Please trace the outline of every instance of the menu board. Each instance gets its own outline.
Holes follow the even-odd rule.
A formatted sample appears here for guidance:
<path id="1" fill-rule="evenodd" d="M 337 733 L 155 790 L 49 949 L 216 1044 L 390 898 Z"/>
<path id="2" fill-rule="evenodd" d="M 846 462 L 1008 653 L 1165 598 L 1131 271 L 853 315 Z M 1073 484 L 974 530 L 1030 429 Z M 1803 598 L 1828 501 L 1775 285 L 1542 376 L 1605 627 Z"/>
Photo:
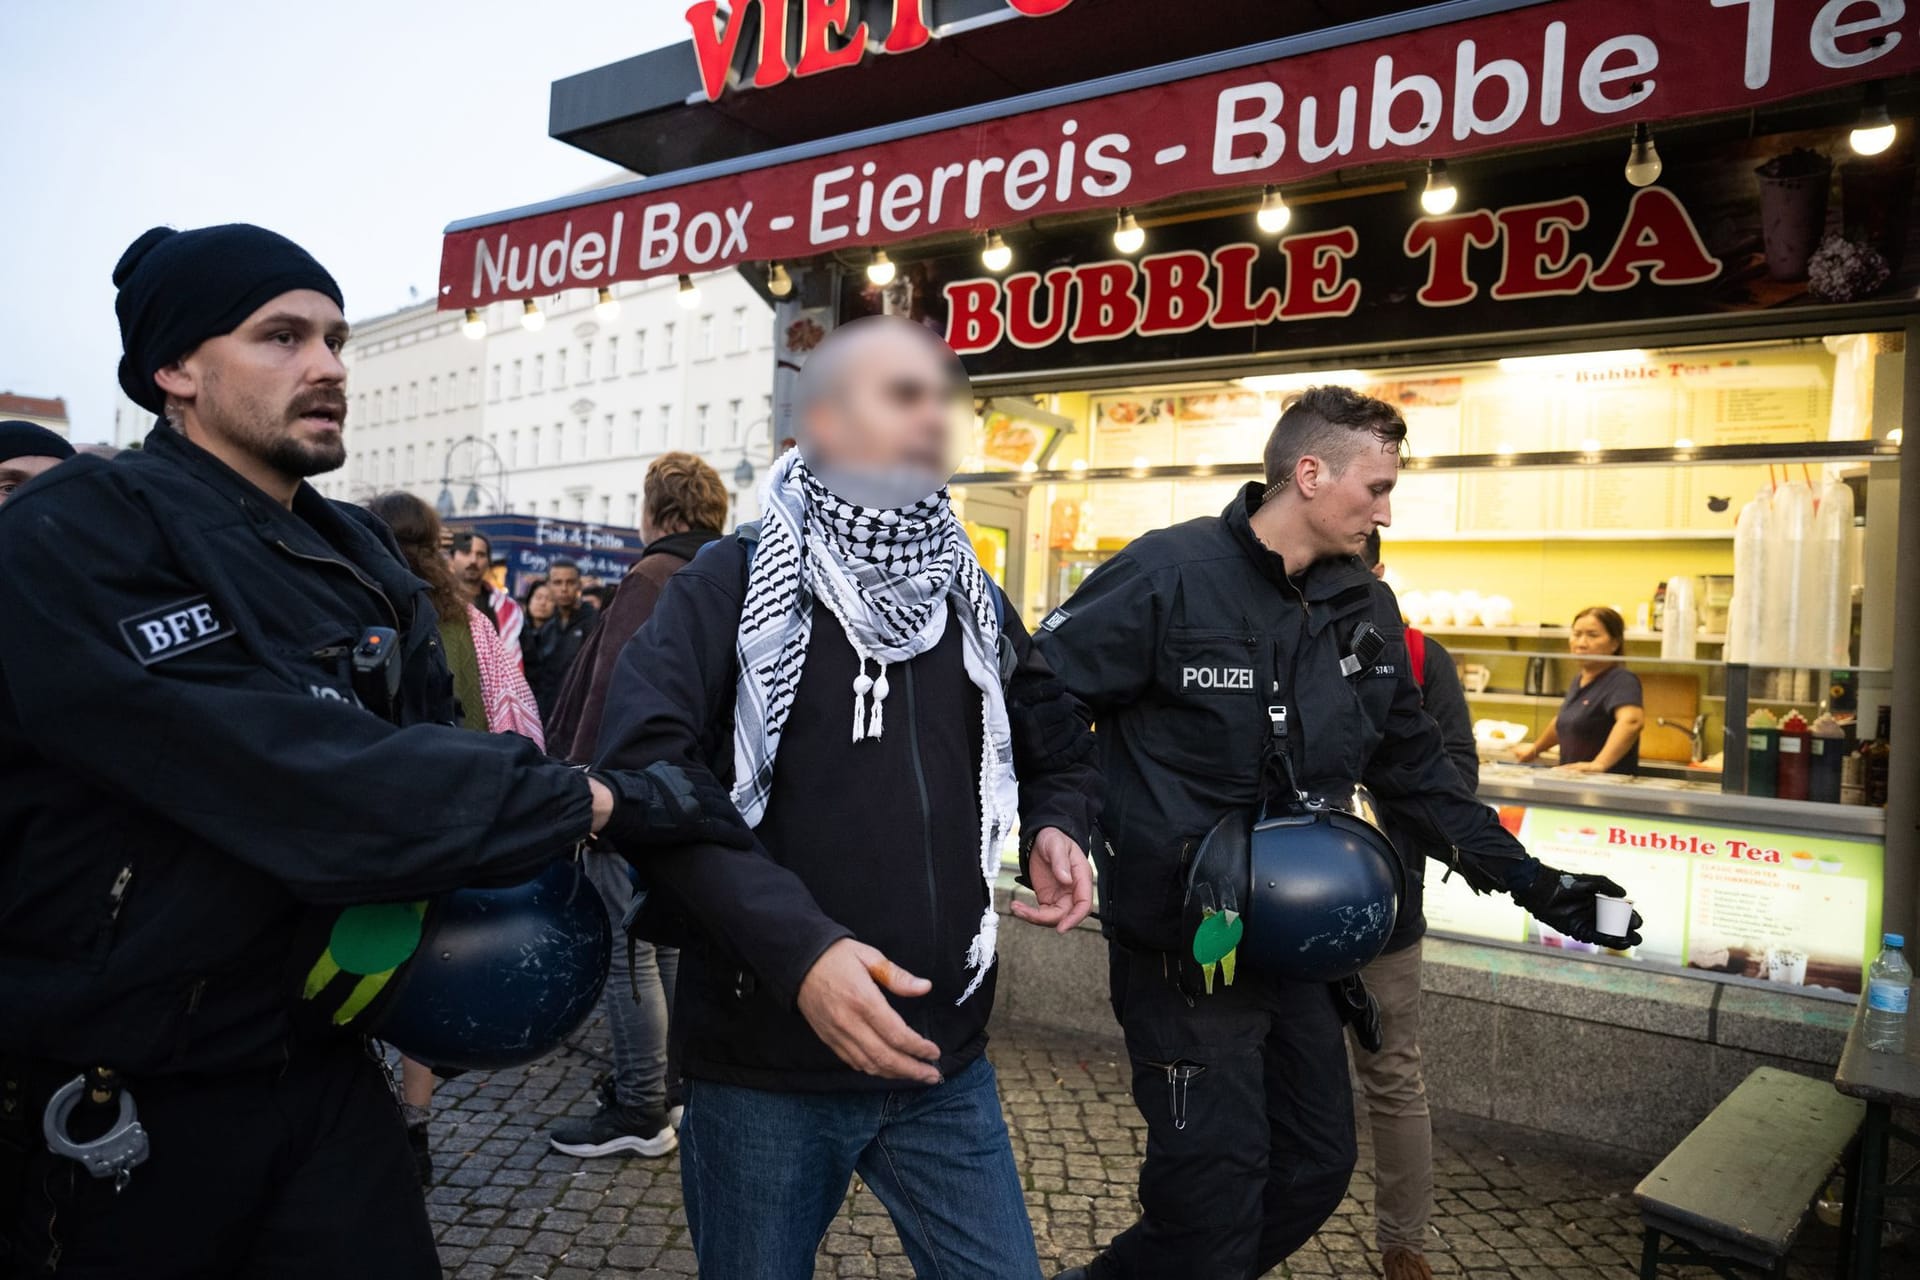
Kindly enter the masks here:
<path id="1" fill-rule="evenodd" d="M 1565 870 L 1606 875 L 1625 887 L 1645 919 L 1642 944 L 1621 955 L 1653 964 L 1859 994 L 1865 966 L 1877 951 L 1882 889 L 1883 847 L 1876 841 L 1772 832 L 1673 818 L 1517 805 L 1500 807 L 1501 821 L 1540 860 Z M 1451 933 L 1585 953 L 1597 951 L 1534 920 L 1504 895 L 1477 896 L 1458 878 L 1427 878 L 1424 908 L 1431 928 Z"/>
<path id="2" fill-rule="evenodd" d="M 1094 398 L 1092 405 L 1094 425 L 1088 464 L 1095 468 L 1106 468 L 1168 465 L 1173 457 L 1175 398 L 1149 393 Z"/>
<path id="3" fill-rule="evenodd" d="M 1173 461 L 1181 464 L 1201 466 L 1260 461 L 1278 413 L 1265 396 L 1255 391 L 1230 390 L 1181 396 L 1175 403 L 1176 435 Z"/>

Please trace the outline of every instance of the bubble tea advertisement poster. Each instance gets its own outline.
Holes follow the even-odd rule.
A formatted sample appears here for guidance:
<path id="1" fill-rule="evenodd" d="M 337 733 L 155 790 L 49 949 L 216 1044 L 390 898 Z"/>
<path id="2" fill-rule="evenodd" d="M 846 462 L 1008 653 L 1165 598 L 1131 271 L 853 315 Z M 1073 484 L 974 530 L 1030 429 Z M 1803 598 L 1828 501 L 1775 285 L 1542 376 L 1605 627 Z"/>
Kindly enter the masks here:
<path id="1" fill-rule="evenodd" d="M 1500 809 L 1501 821 L 1536 857 L 1563 870 L 1603 874 L 1625 887 L 1645 920 L 1642 944 L 1620 955 L 1653 965 L 1859 994 L 1865 967 L 1876 952 L 1882 890 L 1883 847 L 1875 841 L 1828 838 L 1665 818 L 1511 804 Z M 1504 895 L 1476 896 L 1459 877 L 1428 876 L 1425 906 L 1430 928 L 1447 934 L 1592 954 L 1601 952 L 1536 922 Z"/>

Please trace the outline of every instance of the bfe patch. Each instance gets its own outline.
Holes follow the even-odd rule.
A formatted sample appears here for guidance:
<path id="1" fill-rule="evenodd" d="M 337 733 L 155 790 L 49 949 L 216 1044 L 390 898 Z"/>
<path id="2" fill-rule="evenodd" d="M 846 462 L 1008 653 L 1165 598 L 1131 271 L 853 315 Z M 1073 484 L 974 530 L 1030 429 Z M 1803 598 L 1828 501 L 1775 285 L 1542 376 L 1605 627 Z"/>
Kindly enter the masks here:
<path id="1" fill-rule="evenodd" d="M 119 624 L 130 650 L 144 666 L 201 648 L 237 633 L 235 627 L 217 614 L 206 595 L 184 600 L 122 620 Z"/>

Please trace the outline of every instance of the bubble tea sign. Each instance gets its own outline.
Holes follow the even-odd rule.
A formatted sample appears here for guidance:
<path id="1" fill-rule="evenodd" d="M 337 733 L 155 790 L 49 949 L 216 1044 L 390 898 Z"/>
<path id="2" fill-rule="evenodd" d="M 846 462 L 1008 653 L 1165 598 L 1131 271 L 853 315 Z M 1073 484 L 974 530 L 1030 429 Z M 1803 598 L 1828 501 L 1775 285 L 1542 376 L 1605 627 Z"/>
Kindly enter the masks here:
<path id="1" fill-rule="evenodd" d="M 1603 874 L 1630 888 L 1646 919 L 1643 944 L 1622 955 L 1653 965 L 1857 994 L 1876 946 L 1882 896 L 1882 850 L 1878 842 L 1813 836 L 1666 818 L 1544 807 L 1506 806 L 1501 820 L 1538 858 L 1567 870 Z M 1584 953 L 1600 949 L 1565 937 L 1529 917 L 1504 897 L 1477 897 L 1456 878 L 1427 886 L 1426 913 L 1433 930 Z"/>

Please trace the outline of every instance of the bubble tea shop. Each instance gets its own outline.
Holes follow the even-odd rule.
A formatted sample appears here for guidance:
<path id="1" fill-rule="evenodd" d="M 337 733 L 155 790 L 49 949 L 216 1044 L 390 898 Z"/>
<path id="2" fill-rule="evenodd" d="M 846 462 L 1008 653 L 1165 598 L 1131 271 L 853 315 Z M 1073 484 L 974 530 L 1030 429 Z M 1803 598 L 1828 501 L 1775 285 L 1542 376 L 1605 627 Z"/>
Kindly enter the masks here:
<path id="1" fill-rule="evenodd" d="M 1140 532 L 1219 511 L 1260 472 L 1261 445 L 1290 392 L 1343 383 L 1395 404 L 1411 431 L 1381 558 L 1409 622 L 1447 648 L 1467 690 L 1482 762 L 1479 793 L 1539 857 L 1626 884 L 1648 923 L 1631 954 L 1600 954 L 1537 924 L 1511 902 L 1428 877 L 1429 1083 L 1441 1104 L 1611 1141 L 1622 1084 L 1595 1060 L 1635 1064 L 1636 1144 L 1661 1151 L 1755 1063 L 1831 1064 L 1882 932 L 1914 926 L 1917 796 L 1907 779 L 1920 717 L 1920 487 L 1901 445 L 1903 418 L 1920 393 L 1913 110 L 1920 41 L 1909 6 L 1812 0 L 1477 0 L 1424 7 L 1093 0 L 922 0 L 834 5 L 695 4 L 688 42 L 556 82 L 549 132 L 649 178 L 452 224 L 444 241 L 441 306 L 512 309 L 653 276 L 739 269 L 776 312 L 776 442 L 792 372 L 833 325 L 882 310 L 915 318 L 946 336 L 973 375 L 978 438 L 955 490 L 984 565 L 1035 621 Z M 1044 968 L 1053 981 L 1002 982 L 1003 1011 L 1110 1032 L 1101 944 L 1092 929 L 1070 939 L 1009 939 L 1004 962 Z M 1573 718 L 1611 688 L 1600 715 L 1638 708 L 1617 750 L 1586 747 Z M 1516 1104 L 1503 1076 L 1562 1082 Z"/>

